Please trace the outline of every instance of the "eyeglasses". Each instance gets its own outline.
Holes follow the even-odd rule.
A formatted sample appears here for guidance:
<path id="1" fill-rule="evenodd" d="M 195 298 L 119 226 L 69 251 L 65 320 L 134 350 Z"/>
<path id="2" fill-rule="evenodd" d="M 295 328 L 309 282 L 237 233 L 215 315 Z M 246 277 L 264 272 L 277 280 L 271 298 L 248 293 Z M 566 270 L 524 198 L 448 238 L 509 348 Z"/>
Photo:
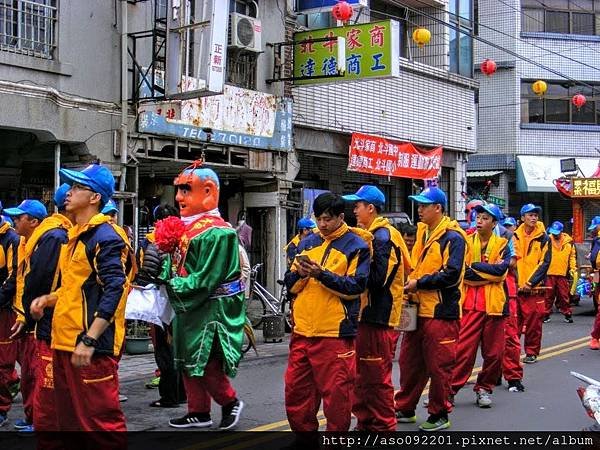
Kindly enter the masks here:
<path id="1" fill-rule="evenodd" d="M 75 183 L 71 186 L 71 190 L 76 191 L 86 191 L 95 192 L 89 187 L 81 184 Z"/>

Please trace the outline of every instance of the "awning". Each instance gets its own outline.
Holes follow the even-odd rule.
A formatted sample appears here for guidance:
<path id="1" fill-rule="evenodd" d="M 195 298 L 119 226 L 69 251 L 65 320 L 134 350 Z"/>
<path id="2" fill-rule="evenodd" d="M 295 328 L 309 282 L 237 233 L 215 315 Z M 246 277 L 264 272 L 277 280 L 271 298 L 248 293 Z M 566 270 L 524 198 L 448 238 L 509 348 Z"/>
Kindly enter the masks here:
<path id="1" fill-rule="evenodd" d="M 560 160 L 569 156 L 559 157 L 533 156 L 522 155 L 518 155 L 516 168 L 517 192 L 558 192 L 552 181 L 563 176 L 560 170 Z M 599 163 L 599 159 L 593 158 L 576 158 L 576 163 L 586 177 L 591 176 L 596 170 Z"/>
<path id="2" fill-rule="evenodd" d="M 502 174 L 504 172 L 502 171 L 467 171 L 467 177 L 470 178 L 484 178 L 491 177 Z"/>

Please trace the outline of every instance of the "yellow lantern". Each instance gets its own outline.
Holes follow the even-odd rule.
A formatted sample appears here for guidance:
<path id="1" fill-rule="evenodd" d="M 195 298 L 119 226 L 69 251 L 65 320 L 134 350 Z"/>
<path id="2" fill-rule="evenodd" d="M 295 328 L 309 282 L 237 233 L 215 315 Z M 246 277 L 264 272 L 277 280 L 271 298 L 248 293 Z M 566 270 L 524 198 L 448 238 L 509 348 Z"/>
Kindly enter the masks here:
<path id="1" fill-rule="evenodd" d="M 428 29 L 424 28 L 418 28 L 413 31 L 412 37 L 413 41 L 417 44 L 419 48 L 421 48 L 425 45 L 429 43 L 431 38 L 431 33 Z"/>
<path id="2" fill-rule="evenodd" d="M 547 83 L 541 80 L 538 80 L 533 83 L 531 87 L 533 92 L 537 95 L 541 97 L 542 96 L 546 93 L 547 89 Z"/>

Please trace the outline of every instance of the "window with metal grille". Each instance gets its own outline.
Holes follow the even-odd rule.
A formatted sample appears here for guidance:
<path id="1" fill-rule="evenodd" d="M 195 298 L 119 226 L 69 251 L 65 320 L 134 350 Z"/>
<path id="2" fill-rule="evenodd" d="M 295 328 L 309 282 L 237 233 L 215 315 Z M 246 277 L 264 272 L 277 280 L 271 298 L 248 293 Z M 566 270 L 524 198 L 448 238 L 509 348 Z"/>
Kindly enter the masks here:
<path id="1" fill-rule="evenodd" d="M 226 68 L 227 72 L 227 83 L 243 88 L 252 90 L 256 90 L 256 78 L 258 54 L 232 51 L 228 51 Z"/>
<path id="2" fill-rule="evenodd" d="M 531 89 L 531 85 L 534 80 L 522 80 L 521 89 L 521 123 L 550 123 L 580 125 L 600 125 L 600 84 L 587 82 L 588 86 L 572 85 L 567 82 L 547 82 L 548 89 L 543 97 L 538 97 Z M 579 108 L 573 105 L 571 99 L 576 94 L 583 94 L 587 100 L 584 106 Z"/>
<path id="3" fill-rule="evenodd" d="M 24 54 L 31 56 L 49 59 L 53 59 L 56 47 L 57 9 L 56 0 L 0 0 L 0 50 Z"/>
<path id="4" fill-rule="evenodd" d="M 600 35 L 600 1 L 596 0 L 547 0 L 542 2 L 541 0 L 522 0 L 521 4 L 522 26 L 522 31 L 527 32 L 541 32 L 565 34 L 588 35 Z"/>

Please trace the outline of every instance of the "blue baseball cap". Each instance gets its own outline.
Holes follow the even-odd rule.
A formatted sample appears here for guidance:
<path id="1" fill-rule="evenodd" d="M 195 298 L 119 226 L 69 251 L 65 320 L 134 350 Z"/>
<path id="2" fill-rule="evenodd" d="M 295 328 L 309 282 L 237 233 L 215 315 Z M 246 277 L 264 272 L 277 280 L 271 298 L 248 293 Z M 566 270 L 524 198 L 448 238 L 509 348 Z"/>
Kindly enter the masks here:
<path id="1" fill-rule="evenodd" d="M 118 208 L 114 200 L 113 199 L 109 199 L 108 201 L 101 211 L 101 213 L 107 215 L 113 213 L 118 213 Z"/>
<path id="2" fill-rule="evenodd" d="M 595 216 L 592 220 L 590 226 L 588 227 L 588 231 L 592 231 L 593 230 L 599 225 L 600 225 L 600 216 Z"/>
<path id="3" fill-rule="evenodd" d="M 311 228 L 311 229 L 316 227 L 316 225 L 314 221 L 309 218 L 302 218 L 298 220 L 297 224 L 297 228 L 300 229 Z"/>
<path id="4" fill-rule="evenodd" d="M 352 202 L 363 201 L 380 207 L 385 204 L 385 196 L 381 190 L 375 186 L 371 185 L 362 185 L 359 189 L 355 194 L 345 195 L 341 197 L 347 201 L 354 201 Z"/>
<path id="5" fill-rule="evenodd" d="M 46 208 L 40 201 L 36 200 L 31 200 L 27 199 L 23 201 L 16 207 L 4 209 L 3 212 L 5 214 L 12 217 L 21 215 L 26 214 L 39 220 L 43 220 L 48 214 Z"/>
<path id="6" fill-rule="evenodd" d="M 559 221 L 554 221 L 548 229 L 547 232 L 550 234 L 556 235 L 560 235 L 564 228 L 563 224 Z"/>
<path id="7" fill-rule="evenodd" d="M 61 181 L 62 181 L 70 185 L 77 183 L 88 187 L 101 196 L 103 206 L 107 203 L 114 193 L 115 180 L 109 169 L 103 166 L 96 164 L 92 164 L 80 171 L 65 169 L 61 169 L 59 172 Z"/>
<path id="8" fill-rule="evenodd" d="M 11 218 L 7 215 L 0 215 L 0 223 L 2 223 L 2 221 L 6 221 L 12 228 L 14 225 L 14 223 Z"/>
<path id="9" fill-rule="evenodd" d="M 413 195 L 409 196 L 409 199 L 415 202 L 423 204 L 439 204 L 444 206 L 444 209 L 447 205 L 447 198 L 445 193 L 440 189 L 436 187 L 430 187 L 425 189 L 418 195 Z"/>
<path id="10" fill-rule="evenodd" d="M 520 215 L 523 216 L 528 213 L 536 212 L 539 216 L 542 212 L 542 208 L 531 203 L 528 203 L 523 206 L 520 211 Z"/>
<path id="11" fill-rule="evenodd" d="M 517 222 L 516 222 L 515 218 L 511 217 L 507 217 L 502 223 L 502 225 L 507 226 L 517 226 Z"/>
<path id="12" fill-rule="evenodd" d="M 477 205 L 473 208 L 476 212 L 480 213 L 484 212 L 490 215 L 497 221 L 501 221 L 504 217 L 503 213 L 498 206 L 492 203 L 485 203 L 487 204 Z"/>
<path id="13" fill-rule="evenodd" d="M 63 183 L 56 191 L 54 197 L 54 202 L 56 206 L 59 210 L 61 210 L 65 208 L 65 202 L 67 194 L 70 189 L 71 188 L 69 184 L 65 183 Z"/>

